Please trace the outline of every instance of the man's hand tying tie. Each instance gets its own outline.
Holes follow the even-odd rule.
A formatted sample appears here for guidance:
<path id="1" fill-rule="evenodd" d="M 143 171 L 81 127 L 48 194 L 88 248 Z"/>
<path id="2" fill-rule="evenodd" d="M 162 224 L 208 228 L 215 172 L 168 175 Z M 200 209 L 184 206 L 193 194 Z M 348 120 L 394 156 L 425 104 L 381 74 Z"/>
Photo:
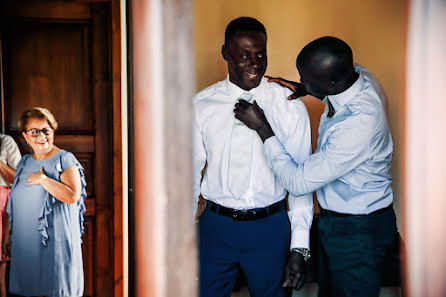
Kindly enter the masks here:
<path id="1" fill-rule="evenodd" d="M 257 105 L 256 100 L 252 104 L 244 100 L 239 100 L 239 102 L 235 104 L 235 110 L 234 108 L 235 117 L 242 122 L 248 127 L 256 131 L 262 139 L 263 142 L 268 138 L 275 135 L 270 126 L 266 118 L 262 109 Z"/>

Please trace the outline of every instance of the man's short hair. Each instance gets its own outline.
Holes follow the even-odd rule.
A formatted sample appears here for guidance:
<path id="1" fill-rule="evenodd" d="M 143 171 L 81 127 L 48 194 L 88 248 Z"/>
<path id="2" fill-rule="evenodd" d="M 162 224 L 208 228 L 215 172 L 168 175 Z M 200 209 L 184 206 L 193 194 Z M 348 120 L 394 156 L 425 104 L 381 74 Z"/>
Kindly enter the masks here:
<path id="1" fill-rule="evenodd" d="M 227 26 L 225 32 L 225 44 L 226 46 L 236 33 L 241 32 L 260 32 L 265 34 L 266 37 L 266 30 L 264 26 L 261 22 L 254 18 L 250 17 L 240 17 L 231 21 Z"/>
<path id="2" fill-rule="evenodd" d="M 312 41 L 303 48 L 299 54 L 296 60 L 297 67 L 305 65 L 313 55 L 317 52 L 321 53 L 322 52 L 333 55 L 337 57 L 346 65 L 353 65 L 353 55 L 352 51 L 350 47 L 347 43 L 340 39 L 335 37 L 329 36 L 325 36 Z"/>

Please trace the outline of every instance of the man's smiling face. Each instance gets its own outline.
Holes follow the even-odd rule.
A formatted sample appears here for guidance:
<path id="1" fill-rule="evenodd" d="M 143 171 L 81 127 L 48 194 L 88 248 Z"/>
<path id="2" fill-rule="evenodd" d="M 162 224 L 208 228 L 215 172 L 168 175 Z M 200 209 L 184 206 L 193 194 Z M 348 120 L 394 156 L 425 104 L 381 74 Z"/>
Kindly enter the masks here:
<path id="1" fill-rule="evenodd" d="M 266 41 L 266 34 L 259 32 L 238 32 L 233 37 L 228 44 L 224 45 L 222 49 L 222 53 L 224 58 L 228 64 L 229 80 L 244 90 L 249 90 L 258 86 L 267 68 Z"/>

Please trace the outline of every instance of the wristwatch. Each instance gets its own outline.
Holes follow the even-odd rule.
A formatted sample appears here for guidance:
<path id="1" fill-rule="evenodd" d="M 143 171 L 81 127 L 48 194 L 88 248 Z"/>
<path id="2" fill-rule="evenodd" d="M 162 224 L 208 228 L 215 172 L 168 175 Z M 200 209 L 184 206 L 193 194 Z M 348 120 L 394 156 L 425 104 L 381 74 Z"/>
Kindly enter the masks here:
<path id="1" fill-rule="evenodd" d="M 306 263 L 307 262 L 308 262 L 311 256 L 311 253 L 309 249 L 305 248 L 295 248 L 291 249 L 292 252 L 296 252 L 302 255 Z"/>

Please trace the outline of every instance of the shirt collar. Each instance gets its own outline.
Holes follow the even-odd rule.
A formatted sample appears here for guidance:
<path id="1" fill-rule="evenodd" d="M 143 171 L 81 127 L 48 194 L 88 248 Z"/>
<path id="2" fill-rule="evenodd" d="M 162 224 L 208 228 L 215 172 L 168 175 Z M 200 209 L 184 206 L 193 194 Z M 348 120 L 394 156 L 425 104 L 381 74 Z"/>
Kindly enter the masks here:
<path id="1" fill-rule="evenodd" d="M 248 92 L 252 93 L 255 97 L 260 98 L 261 98 L 265 91 L 265 89 L 268 83 L 266 79 L 263 76 L 262 78 L 259 85 L 255 88 L 252 89 L 248 91 L 242 89 L 233 83 L 229 80 L 229 75 L 227 75 L 227 77 L 225 81 L 226 87 L 226 92 L 228 96 L 229 96 L 235 100 L 240 97 L 240 95 L 244 93 L 244 92 Z"/>
<path id="2" fill-rule="evenodd" d="M 336 111 L 337 111 L 344 105 L 349 101 L 362 89 L 364 82 L 364 78 L 362 72 L 358 69 L 356 69 L 359 74 L 359 76 L 355 83 L 346 90 L 341 93 L 334 95 L 329 95 L 324 98 L 323 102 L 327 103 L 326 102 L 327 98 L 329 99 L 335 110 Z"/>

